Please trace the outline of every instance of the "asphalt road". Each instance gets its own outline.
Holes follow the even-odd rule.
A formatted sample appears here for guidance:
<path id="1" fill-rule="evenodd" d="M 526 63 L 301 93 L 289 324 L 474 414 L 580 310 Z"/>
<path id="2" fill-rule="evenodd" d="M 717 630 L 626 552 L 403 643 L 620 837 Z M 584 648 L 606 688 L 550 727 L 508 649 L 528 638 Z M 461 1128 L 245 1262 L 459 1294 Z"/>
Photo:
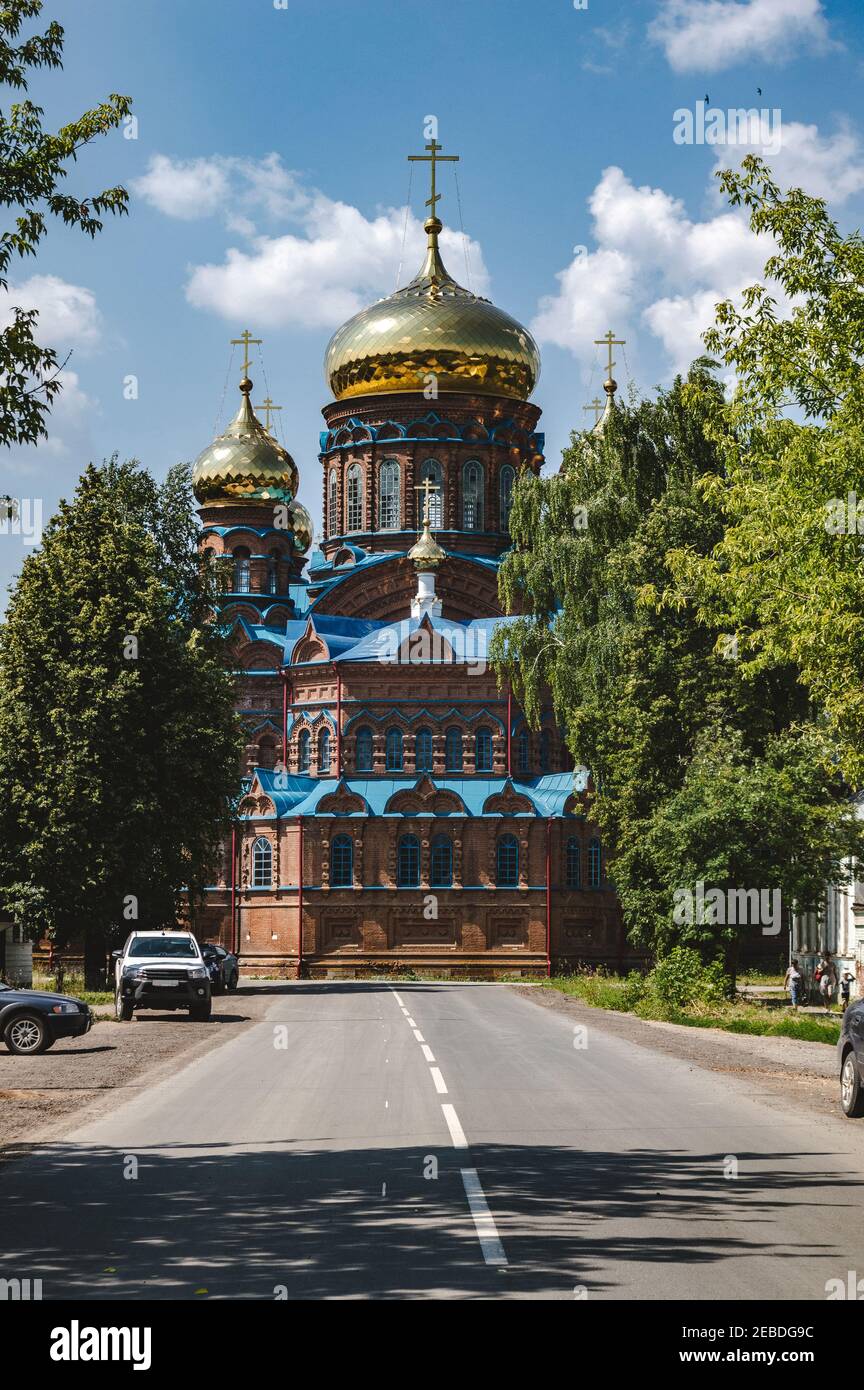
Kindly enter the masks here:
<path id="1" fill-rule="evenodd" d="M 847 1121 L 812 1117 L 791 1091 L 788 1104 L 760 1099 L 753 1087 L 584 1025 L 502 987 L 477 985 L 309 983 L 266 992 L 259 1021 L 101 1118 L 2 1166 L 2 1277 L 42 1278 L 44 1298 L 352 1298 L 825 1299 L 825 1281 L 864 1267 L 861 1212 L 864 1166 L 861 1132 Z"/>

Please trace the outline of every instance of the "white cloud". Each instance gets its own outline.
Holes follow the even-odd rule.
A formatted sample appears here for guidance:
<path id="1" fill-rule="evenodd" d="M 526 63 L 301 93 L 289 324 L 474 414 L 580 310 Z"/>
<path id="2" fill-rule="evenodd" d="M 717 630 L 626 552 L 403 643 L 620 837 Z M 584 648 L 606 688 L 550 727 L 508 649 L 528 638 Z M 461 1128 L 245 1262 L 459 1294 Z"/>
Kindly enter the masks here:
<path id="1" fill-rule="evenodd" d="M 785 121 L 780 128 L 780 151 L 764 154 L 775 180 L 783 188 L 800 187 L 810 194 L 839 204 L 864 190 L 864 148 L 859 137 L 848 122 L 843 122 L 833 135 L 822 137 L 817 126 Z M 726 168 L 733 162 L 736 166 L 748 152 L 764 153 L 764 143 L 726 145 L 718 157 L 717 168 Z"/>
<path id="2" fill-rule="evenodd" d="M 636 344 L 648 329 L 663 349 L 672 370 L 682 370 L 705 350 L 700 335 L 714 320 L 714 304 L 759 280 L 772 243 L 751 233 L 742 212 L 723 212 L 702 222 L 690 220 L 681 201 L 656 188 L 634 186 L 621 170 L 613 165 L 604 172 L 589 201 L 597 250 L 579 254 L 558 277 L 558 291 L 542 300 L 531 328 L 541 343 L 551 343 L 571 351 L 587 370 L 598 355 L 594 343 L 612 325 L 617 336 L 629 339 L 631 356 L 637 357 Z"/>
<path id="3" fill-rule="evenodd" d="M 89 289 L 71 284 L 53 275 L 35 275 L 0 292 L 0 325 L 6 327 L 12 320 L 12 309 L 38 310 L 39 317 L 34 328 L 34 337 L 39 344 L 61 348 L 92 349 L 100 342 L 102 331 L 102 322 L 95 296 Z"/>
<path id="4" fill-rule="evenodd" d="M 257 161 L 218 157 L 182 162 L 158 155 L 137 187 L 139 192 L 164 213 L 177 218 L 222 214 L 230 231 L 246 241 L 246 247 L 229 246 L 222 262 L 191 266 L 186 292 L 189 303 L 232 320 L 254 318 L 263 328 L 288 325 L 334 328 L 371 300 L 394 290 L 397 269 L 402 261 L 402 284 L 420 265 L 426 238 L 419 220 L 410 213 L 406 228 L 405 209 L 386 208 L 372 218 L 303 184 L 295 174 L 284 168 L 276 154 Z M 460 234 L 445 229 L 441 237 L 442 251 L 455 278 L 465 283 L 464 244 Z M 489 286 L 480 245 L 468 240 L 471 288 L 483 295 Z M 294 227 L 282 234 L 259 234 L 251 217 L 258 212 Z"/>
<path id="5" fill-rule="evenodd" d="M 741 62 L 757 60 L 771 63 L 787 61 L 797 50 L 809 55 L 829 48 L 828 26 L 821 0 L 663 0 L 660 12 L 649 28 L 649 36 L 664 47 L 667 60 L 676 72 L 719 71 Z"/>

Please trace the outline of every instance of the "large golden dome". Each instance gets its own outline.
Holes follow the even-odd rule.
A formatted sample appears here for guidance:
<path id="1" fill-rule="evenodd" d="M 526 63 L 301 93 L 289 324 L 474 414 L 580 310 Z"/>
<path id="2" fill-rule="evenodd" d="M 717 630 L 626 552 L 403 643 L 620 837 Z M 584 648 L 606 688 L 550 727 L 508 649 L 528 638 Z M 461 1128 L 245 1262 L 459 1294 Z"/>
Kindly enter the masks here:
<path id="1" fill-rule="evenodd" d="M 501 309 L 457 284 L 445 269 L 437 247 L 441 221 L 431 217 L 425 225 L 428 237 L 427 255 L 419 274 L 404 288 L 358 313 L 334 333 L 325 355 L 325 376 L 335 399 L 390 392 L 424 392 L 433 376 L 439 392 L 483 393 L 527 400 L 539 377 L 540 361 L 537 345 L 529 332 Z"/>
<path id="2" fill-rule="evenodd" d="M 209 505 L 256 501 L 291 502 L 298 490 L 299 478 L 297 467 L 290 455 L 268 432 L 254 414 L 250 401 L 252 382 L 246 377 L 239 383 L 243 399 L 239 411 L 227 428 L 201 453 L 193 466 L 192 475 L 193 490 L 199 503 Z"/>

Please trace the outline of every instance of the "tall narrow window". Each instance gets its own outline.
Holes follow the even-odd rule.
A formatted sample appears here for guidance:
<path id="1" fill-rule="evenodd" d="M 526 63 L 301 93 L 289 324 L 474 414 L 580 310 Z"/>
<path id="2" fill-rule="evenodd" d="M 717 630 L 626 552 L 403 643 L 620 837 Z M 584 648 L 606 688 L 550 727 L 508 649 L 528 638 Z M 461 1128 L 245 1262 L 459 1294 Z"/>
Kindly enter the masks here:
<path id="1" fill-rule="evenodd" d="M 431 730 L 424 728 L 417 731 L 415 742 L 415 760 L 416 770 L 429 772 L 433 771 L 433 740 Z"/>
<path id="2" fill-rule="evenodd" d="M 576 837 L 569 837 L 566 843 L 565 878 L 566 888 L 571 889 L 581 889 L 581 843 Z"/>
<path id="3" fill-rule="evenodd" d="M 596 837 L 589 840 L 588 851 L 588 886 L 592 888 L 599 888 L 602 884 L 602 859 L 600 841 Z"/>
<path id="4" fill-rule="evenodd" d="M 515 480 L 515 469 L 510 465 L 506 465 L 500 470 L 499 481 L 500 505 L 500 523 L 502 531 L 509 531 L 509 525 L 513 502 L 513 491 Z"/>
<path id="5" fill-rule="evenodd" d="M 524 729 L 519 733 L 517 759 L 519 772 L 528 773 L 530 766 L 530 744 L 528 731 Z"/>
<path id="6" fill-rule="evenodd" d="M 430 865 L 430 887 L 452 887 L 452 843 L 448 837 L 443 835 L 434 837 L 431 844 Z"/>
<path id="7" fill-rule="evenodd" d="M 463 771 L 463 741 L 461 728 L 454 726 L 447 728 L 445 743 L 445 765 L 447 771 Z"/>
<path id="8" fill-rule="evenodd" d="M 298 744 L 298 770 L 301 772 L 309 772 L 311 761 L 311 732 L 307 729 L 302 729 L 299 735 Z"/>
<path id="9" fill-rule="evenodd" d="M 353 882 L 353 846 L 350 836 L 343 834 L 339 834 L 331 841 L 330 866 L 330 881 L 331 887 L 351 887 Z"/>
<path id="10" fill-rule="evenodd" d="M 338 535 L 339 525 L 337 512 L 338 504 L 338 487 L 337 472 L 335 468 L 331 468 L 328 479 L 328 536 Z"/>
<path id="11" fill-rule="evenodd" d="M 400 468 L 397 460 L 387 460 L 381 465 L 379 473 L 379 530 L 398 530 L 400 525 Z"/>
<path id="12" fill-rule="evenodd" d="M 233 551 L 234 559 L 234 592 L 243 593 L 250 593 L 250 552 L 242 546 Z"/>
<path id="13" fill-rule="evenodd" d="M 363 491 L 362 474 L 360 465 L 355 463 L 350 466 L 347 473 L 347 531 L 356 532 L 363 529 Z"/>
<path id="14" fill-rule="evenodd" d="M 541 732 L 540 739 L 540 767 L 542 772 L 549 772 L 551 765 L 551 735 L 549 730 L 544 728 Z"/>
<path id="15" fill-rule="evenodd" d="M 356 736 L 356 771 L 373 771 L 373 737 L 371 729 L 364 726 L 359 729 Z"/>
<path id="16" fill-rule="evenodd" d="M 387 731 L 386 742 L 386 771 L 401 771 L 403 767 L 403 736 L 401 731 L 395 727 Z"/>
<path id="17" fill-rule="evenodd" d="M 483 530 L 483 470 L 479 461 L 469 461 L 463 467 L 463 493 L 462 524 L 463 530 Z"/>
<path id="18" fill-rule="evenodd" d="M 272 847 L 269 841 L 263 837 L 258 837 L 254 843 L 252 860 L 252 887 L 272 887 Z"/>
<path id="19" fill-rule="evenodd" d="M 421 485 L 428 477 L 438 490 L 429 494 L 429 513 L 430 525 L 433 530 L 442 528 L 444 524 L 445 508 L 443 485 L 443 471 L 442 466 L 436 459 L 428 459 L 422 465 L 420 475 Z M 421 491 L 419 495 L 419 506 L 423 507 L 426 495 Z M 418 514 L 418 528 L 423 516 L 422 509 Z"/>
<path id="20" fill-rule="evenodd" d="M 270 594 L 274 594 L 278 593 L 278 577 L 279 573 L 278 569 L 280 557 L 278 550 L 272 550 L 269 555 L 268 564 L 268 589 Z"/>
<path id="21" fill-rule="evenodd" d="M 477 730 L 475 737 L 475 770 L 479 772 L 489 772 L 493 770 L 493 743 L 491 730 L 485 727 Z"/>
<path id="22" fill-rule="evenodd" d="M 318 743 L 318 770 L 322 773 L 330 772 L 331 760 L 331 737 L 329 729 L 325 728 L 320 732 Z"/>
<path id="23" fill-rule="evenodd" d="M 397 868 L 397 885 L 401 887 L 418 887 L 420 880 L 420 846 L 417 837 L 413 835 L 405 835 L 400 838 L 398 845 Z"/>
<path id="24" fill-rule="evenodd" d="M 499 887 L 518 887 L 519 858 L 518 843 L 515 837 L 511 835 L 504 835 L 498 841 L 496 851 L 496 882 Z"/>

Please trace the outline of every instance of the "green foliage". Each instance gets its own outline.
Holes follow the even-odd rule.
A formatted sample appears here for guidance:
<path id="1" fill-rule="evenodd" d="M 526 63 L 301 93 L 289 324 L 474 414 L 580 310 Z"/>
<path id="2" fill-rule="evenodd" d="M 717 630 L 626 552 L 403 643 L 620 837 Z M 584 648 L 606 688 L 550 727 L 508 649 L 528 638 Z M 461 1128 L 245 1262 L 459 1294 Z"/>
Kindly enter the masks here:
<path id="1" fill-rule="evenodd" d="M 106 101 L 51 134 L 42 130 L 42 109 L 27 99 L 12 104 L 8 111 L 0 110 L 0 206 L 15 209 L 14 227 L 0 235 L 0 289 L 8 288 L 8 271 L 13 258 L 34 257 L 53 217 L 93 238 L 101 230 L 104 213 L 121 214 L 126 211 L 127 193 L 119 186 L 88 197 L 65 192 L 62 185 L 81 148 L 119 126 L 132 107 L 129 98 L 112 93 Z M 14 308 L 11 322 L 0 331 L 0 445 L 32 443 L 46 434 L 46 415 L 61 386 L 57 376 L 60 365 L 54 349 L 36 344 L 37 311 Z M 24 22 L 41 14 L 43 0 L 6 0 L 0 11 L 0 85 L 26 92 L 30 69 L 62 67 L 64 30 L 55 20 L 44 32 L 17 42 Z"/>
<path id="2" fill-rule="evenodd" d="M 0 633 L 0 906 L 34 935 L 48 935 L 62 947 L 83 931 L 86 946 L 137 926 L 156 927 L 175 924 L 186 887 L 195 900 L 211 877 L 227 816 L 228 802 L 238 791 L 241 742 L 231 677 L 225 668 L 224 636 L 210 620 L 218 592 L 213 563 L 199 561 L 193 544 L 197 531 L 188 467 L 175 468 L 161 486 L 135 463 L 114 460 L 85 469 L 72 502 L 63 502 L 45 530 L 41 548 L 27 556 Z M 129 898 L 137 901 L 137 918 L 129 914 Z"/>
<path id="3" fill-rule="evenodd" d="M 705 966 L 698 950 L 683 946 L 675 946 L 667 955 L 660 958 L 647 978 L 646 993 L 654 995 L 659 1003 L 677 1012 L 694 1003 L 715 1004 L 730 995 L 730 983 L 724 974 L 720 961 Z"/>
<path id="4" fill-rule="evenodd" d="M 777 248 L 765 267 L 767 285 L 753 286 L 739 311 L 730 302 L 719 305 L 716 325 L 705 337 L 709 346 L 735 374 L 738 386 L 731 402 L 714 402 L 709 411 L 709 431 L 723 458 L 723 470 L 707 490 L 723 518 L 723 536 L 708 554 L 688 542 L 668 558 L 673 581 L 665 596 L 671 603 L 692 602 L 704 620 L 736 632 L 743 671 L 754 676 L 778 664 L 791 663 L 824 722 L 831 760 L 855 787 L 864 782 L 864 568 L 861 563 L 864 506 L 857 508 L 864 472 L 864 244 L 859 233 L 843 237 L 819 200 L 793 189 L 783 196 L 760 159 L 750 156 L 740 172 L 724 172 L 721 182 L 733 203 L 747 206 L 753 231 L 771 233 Z M 778 318 L 778 296 L 795 297 L 791 313 Z"/>

